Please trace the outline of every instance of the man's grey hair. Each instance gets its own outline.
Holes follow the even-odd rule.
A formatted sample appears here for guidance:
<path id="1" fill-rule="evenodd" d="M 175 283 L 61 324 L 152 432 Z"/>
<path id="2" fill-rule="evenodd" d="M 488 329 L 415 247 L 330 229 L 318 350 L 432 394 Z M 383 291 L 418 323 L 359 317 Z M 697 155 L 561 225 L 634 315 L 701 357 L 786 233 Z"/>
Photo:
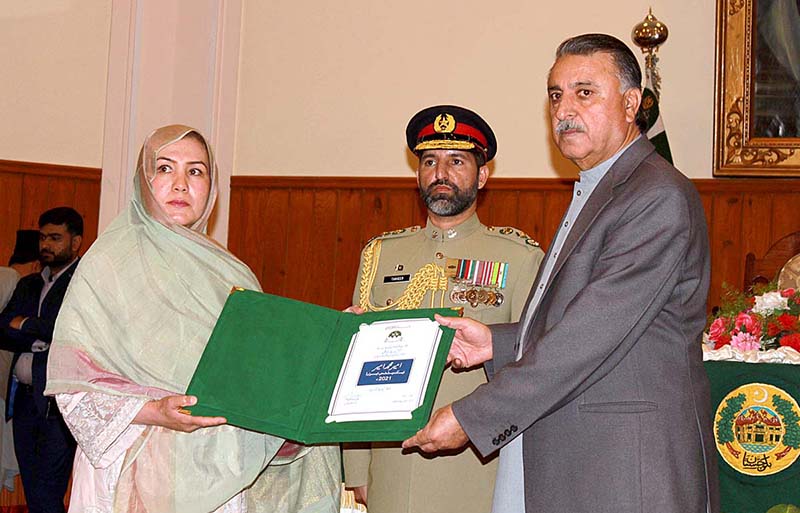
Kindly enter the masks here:
<path id="1" fill-rule="evenodd" d="M 621 93 L 633 88 L 642 90 L 642 72 L 636 57 L 627 45 L 615 37 L 605 34 L 583 34 L 568 39 L 561 43 L 556 51 L 556 60 L 569 55 L 577 55 L 586 56 L 601 52 L 610 54 L 617 68 L 617 74 L 621 87 Z M 648 126 L 640 106 L 635 119 L 640 132 L 644 132 Z"/>

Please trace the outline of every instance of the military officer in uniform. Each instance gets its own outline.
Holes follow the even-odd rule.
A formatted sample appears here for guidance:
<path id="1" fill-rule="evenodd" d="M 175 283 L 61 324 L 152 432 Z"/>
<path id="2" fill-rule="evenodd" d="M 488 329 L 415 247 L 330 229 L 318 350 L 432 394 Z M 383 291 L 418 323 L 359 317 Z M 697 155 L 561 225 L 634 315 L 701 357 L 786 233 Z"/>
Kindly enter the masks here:
<path id="1" fill-rule="evenodd" d="M 417 176 L 420 193 L 428 211 L 428 224 L 388 232 L 371 240 L 363 250 L 353 302 L 368 311 L 437 307 L 464 307 L 465 315 L 489 324 L 510 322 L 518 320 L 543 256 L 538 244 L 521 231 L 510 227 L 489 227 L 482 225 L 476 214 L 476 194 L 486 183 L 489 172 L 487 164 L 496 154 L 496 140 L 491 128 L 479 115 L 462 107 L 443 105 L 424 109 L 411 119 L 406 129 L 407 145 L 419 158 Z M 346 486 L 354 490 L 358 498 L 366 500 L 370 513 L 488 512 L 491 508 L 496 461 L 484 462 L 472 450 L 430 456 L 415 452 L 403 452 L 399 444 L 380 443 L 364 448 L 345 447 L 344 456 Z M 486 381 L 483 369 L 466 372 L 445 372 L 437 396 L 435 409 L 464 396 Z"/>

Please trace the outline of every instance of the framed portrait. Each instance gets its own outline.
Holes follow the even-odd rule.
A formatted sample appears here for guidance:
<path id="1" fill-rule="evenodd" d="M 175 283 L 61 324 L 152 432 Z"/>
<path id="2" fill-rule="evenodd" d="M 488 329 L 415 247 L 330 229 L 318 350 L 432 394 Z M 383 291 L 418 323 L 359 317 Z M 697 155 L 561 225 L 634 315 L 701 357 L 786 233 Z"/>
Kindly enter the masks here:
<path id="1" fill-rule="evenodd" d="M 717 0 L 717 16 L 714 145 L 714 176 L 769 176 L 800 177 L 800 0 Z"/>

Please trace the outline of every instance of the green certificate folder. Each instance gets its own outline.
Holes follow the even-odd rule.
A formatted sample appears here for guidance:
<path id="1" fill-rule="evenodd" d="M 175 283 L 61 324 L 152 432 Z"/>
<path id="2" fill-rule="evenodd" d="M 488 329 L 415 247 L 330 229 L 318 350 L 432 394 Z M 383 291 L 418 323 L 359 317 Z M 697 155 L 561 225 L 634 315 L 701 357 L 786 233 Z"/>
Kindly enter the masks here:
<path id="1" fill-rule="evenodd" d="M 434 312 L 444 316 L 457 316 L 458 312 L 450 308 L 376 312 L 357 315 L 255 291 L 236 289 L 228 297 L 186 393 L 197 396 L 198 404 L 190 408 L 193 415 L 225 416 L 229 424 L 305 443 L 364 441 L 398 441 L 410 437 L 423 427 L 429 418 L 454 332 L 444 326 L 422 403 L 407 420 L 381 420 L 325 423 L 331 398 L 352 337 L 363 323 L 396 319 L 433 318 Z"/>

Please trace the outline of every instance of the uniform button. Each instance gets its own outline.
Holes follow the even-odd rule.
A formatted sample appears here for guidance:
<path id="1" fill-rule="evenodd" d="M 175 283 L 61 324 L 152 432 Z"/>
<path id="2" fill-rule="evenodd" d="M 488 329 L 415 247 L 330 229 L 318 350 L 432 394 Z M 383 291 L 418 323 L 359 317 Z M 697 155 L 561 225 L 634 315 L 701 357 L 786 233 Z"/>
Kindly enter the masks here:
<path id="1" fill-rule="evenodd" d="M 442 252 L 437 252 L 435 255 L 436 258 L 438 259 L 442 259 L 444 255 L 443 254 Z"/>
<path id="2" fill-rule="evenodd" d="M 510 428 L 512 432 L 516 432 L 518 429 L 519 428 L 515 425 L 511 425 Z"/>
<path id="3" fill-rule="evenodd" d="M 386 301 L 386 305 L 389 306 L 393 304 L 393 300 L 390 298 L 389 297 Z"/>

